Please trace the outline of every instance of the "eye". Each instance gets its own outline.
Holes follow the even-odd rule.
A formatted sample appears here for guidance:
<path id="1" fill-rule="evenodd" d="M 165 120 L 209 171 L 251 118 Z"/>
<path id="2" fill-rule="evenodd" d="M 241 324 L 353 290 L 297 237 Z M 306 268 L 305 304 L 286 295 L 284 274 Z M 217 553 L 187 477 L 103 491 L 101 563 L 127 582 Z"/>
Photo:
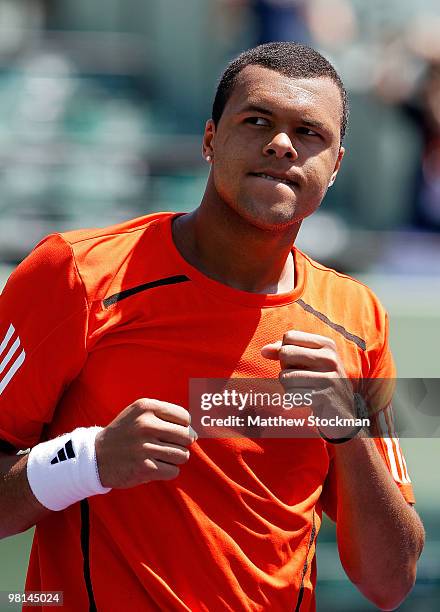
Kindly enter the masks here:
<path id="1" fill-rule="evenodd" d="M 313 136 L 320 137 L 320 134 L 311 129 L 304 126 L 303 127 L 299 127 L 297 130 L 297 133 L 308 136 Z"/>
<path id="2" fill-rule="evenodd" d="M 270 124 L 268 119 L 261 117 L 253 116 L 245 119 L 245 123 L 247 123 L 258 126 L 269 126 L 269 124 Z"/>

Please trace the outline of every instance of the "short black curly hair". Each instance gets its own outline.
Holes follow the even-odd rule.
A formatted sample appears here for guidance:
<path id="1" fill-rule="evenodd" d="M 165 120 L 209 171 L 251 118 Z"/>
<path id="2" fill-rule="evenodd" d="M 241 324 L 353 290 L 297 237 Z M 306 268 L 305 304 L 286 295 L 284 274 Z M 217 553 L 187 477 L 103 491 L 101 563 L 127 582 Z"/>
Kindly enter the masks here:
<path id="1" fill-rule="evenodd" d="M 217 126 L 236 83 L 237 76 L 247 65 L 259 65 L 277 72 L 291 78 L 310 78 L 329 77 L 338 87 L 341 95 L 342 107 L 340 131 L 340 141 L 342 142 L 346 132 L 349 110 L 347 93 L 340 77 L 329 61 L 311 47 L 295 42 L 270 42 L 245 51 L 229 63 L 221 77 L 216 92 L 212 109 L 212 119 Z"/>

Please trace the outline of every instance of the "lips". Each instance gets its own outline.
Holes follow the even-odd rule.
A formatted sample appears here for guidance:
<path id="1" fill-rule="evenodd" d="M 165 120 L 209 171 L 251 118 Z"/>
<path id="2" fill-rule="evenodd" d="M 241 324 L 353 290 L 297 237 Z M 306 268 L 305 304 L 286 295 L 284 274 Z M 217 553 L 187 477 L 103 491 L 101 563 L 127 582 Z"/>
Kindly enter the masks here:
<path id="1" fill-rule="evenodd" d="M 257 173 L 251 173 L 252 176 L 255 176 L 263 179 L 268 180 L 279 183 L 283 183 L 290 187 L 298 187 L 298 182 L 289 178 L 284 175 L 277 174 L 273 173 L 255 172 Z"/>

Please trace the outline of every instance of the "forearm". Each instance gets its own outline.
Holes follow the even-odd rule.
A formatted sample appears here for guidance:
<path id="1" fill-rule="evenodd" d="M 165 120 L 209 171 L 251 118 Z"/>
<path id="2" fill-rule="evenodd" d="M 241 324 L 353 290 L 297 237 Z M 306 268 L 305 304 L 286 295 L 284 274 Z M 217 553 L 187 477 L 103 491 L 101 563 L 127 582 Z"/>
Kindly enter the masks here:
<path id="1" fill-rule="evenodd" d="M 27 465 L 28 455 L 7 455 L 0 452 L 0 539 L 25 531 L 51 512 L 37 501 L 32 492 L 27 479 Z"/>
<path id="2" fill-rule="evenodd" d="M 189 458 L 189 447 L 198 437 L 190 426 L 190 414 L 182 407 L 155 399 L 141 398 L 126 408 L 105 428 L 96 427 L 78 428 L 71 432 L 36 445 L 28 455 L 14 456 L 0 452 L 0 539 L 23 531 L 36 523 L 53 511 L 60 511 L 85 498 L 108 493 L 111 488 L 129 488 L 153 481 L 170 480 L 176 477 Z"/>
<path id="3" fill-rule="evenodd" d="M 422 551 L 424 540 L 424 531 L 421 522 L 413 508 L 406 502 L 390 475 L 376 448 L 374 441 L 366 437 L 356 439 L 335 448 L 335 466 L 338 477 L 338 496 L 337 525 L 338 543 L 341 561 L 348 576 L 358 587 L 362 593 L 382 609 L 394 609 L 406 595 L 414 584 L 416 572 L 416 563 Z"/>

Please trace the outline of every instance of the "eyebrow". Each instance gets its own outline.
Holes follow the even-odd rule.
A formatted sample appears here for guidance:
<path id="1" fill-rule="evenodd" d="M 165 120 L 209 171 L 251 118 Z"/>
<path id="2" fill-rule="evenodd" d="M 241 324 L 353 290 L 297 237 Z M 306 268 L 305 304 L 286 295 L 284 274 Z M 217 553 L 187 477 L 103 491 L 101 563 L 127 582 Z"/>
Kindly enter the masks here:
<path id="1" fill-rule="evenodd" d="M 250 104 L 240 110 L 238 114 L 241 114 L 249 112 L 256 112 L 270 116 L 274 116 L 274 113 L 268 109 L 258 105 Z M 302 124 L 308 127 L 312 127 L 320 129 L 324 131 L 328 131 L 327 126 L 320 121 L 314 120 L 301 119 Z"/>
<path id="2" fill-rule="evenodd" d="M 239 111 L 239 114 L 252 111 L 252 112 L 256 112 L 269 115 L 272 116 L 273 112 L 269 110 L 268 109 L 257 105 L 251 104 L 250 104 L 245 107 Z"/>
<path id="3" fill-rule="evenodd" d="M 304 119 L 300 122 L 306 126 L 310 127 L 314 127 L 325 131 L 329 131 L 325 124 L 319 121 L 313 120 L 306 120 Z"/>

